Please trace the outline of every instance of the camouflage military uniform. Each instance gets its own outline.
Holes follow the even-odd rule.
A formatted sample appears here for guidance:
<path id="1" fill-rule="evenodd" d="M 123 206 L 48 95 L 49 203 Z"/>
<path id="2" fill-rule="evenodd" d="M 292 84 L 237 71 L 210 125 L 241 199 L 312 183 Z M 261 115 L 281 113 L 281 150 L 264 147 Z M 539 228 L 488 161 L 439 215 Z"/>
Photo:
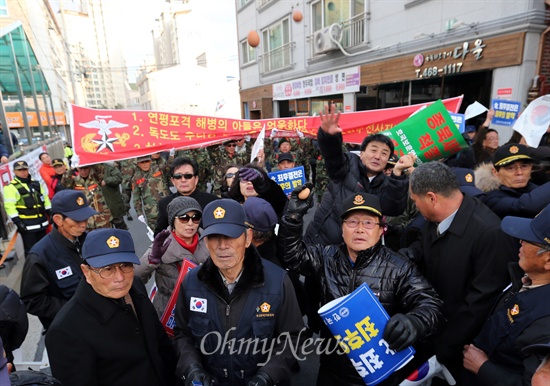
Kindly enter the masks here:
<path id="1" fill-rule="evenodd" d="M 132 190 L 132 185 L 131 181 L 135 171 L 137 167 L 136 159 L 134 158 L 119 161 L 120 165 L 120 169 L 122 176 L 122 182 L 121 184 L 123 201 L 126 207 L 126 212 L 128 212 L 130 208 L 130 202 Z"/>
<path id="2" fill-rule="evenodd" d="M 330 181 L 326 169 L 325 164 L 325 160 L 319 152 L 316 161 L 316 175 L 314 188 L 318 198 L 318 202 L 320 202 L 322 195 L 327 188 Z"/>
<path id="3" fill-rule="evenodd" d="M 230 156 L 225 149 L 223 145 L 215 145 L 208 148 L 210 153 L 211 165 L 213 169 L 213 188 L 212 193 L 221 198 L 221 188 L 225 170 L 227 166 L 231 164 L 236 165 L 239 167 L 247 164 L 250 158 L 246 158 L 246 154 L 242 154 L 235 153 L 233 157 Z"/>
<path id="4" fill-rule="evenodd" d="M 165 182 L 164 174 L 153 162 L 151 168 L 146 172 L 138 168 L 135 171 L 132 181 L 133 202 L 137 215 L 143 215 L 146 219 L 147 223 L 151 229 L 155 228 L 158 215 L 158 204 L 161 199 L 170 193 Z"/>
<path id="5" fill-rule="evenodd" d="M 93 216 L 88 219 L 87 228 L 88 231 L 99 228 L 111 228 L 112 215 L 110 210 L 107 205 L 101 188 L 101 184 L 92 168 L 89 176 L 85 179 L 79 176 L 71 178 L 68 170 L 62 180 L 63 185 L 67 188 L 81 191 L 85 194 L 89 204 L 98 214 Z"/>
<path id="6" fill-rule="evenodd" d="M 112 225 L 119 229 L 129 230 L 128 229 L 123 217 L 127 212 L 126 205 L 123 200 L 123 197 L 120 188 L 122 181 L 122 176 L 120 170 L 114 165 L 106 163 L 95 165 L 93 168 L 96 174 L 98 181 L 103 181 L 102 186 L 102 191 L 113 218 Z"/>
<path id="7" fill-rule="evenodd" d="M 197 189 L 201 191 L 207 191 L 207 185 L 211 178 L 211 172 L 212 164 L 209 152 L 206 148 L 195 148 L 197 149 L 182 150 L 176 151 L 176 157 L 187 157 L 192 159 L 196 161 L 199 166 L 199 178 L 197 186 Z"/>

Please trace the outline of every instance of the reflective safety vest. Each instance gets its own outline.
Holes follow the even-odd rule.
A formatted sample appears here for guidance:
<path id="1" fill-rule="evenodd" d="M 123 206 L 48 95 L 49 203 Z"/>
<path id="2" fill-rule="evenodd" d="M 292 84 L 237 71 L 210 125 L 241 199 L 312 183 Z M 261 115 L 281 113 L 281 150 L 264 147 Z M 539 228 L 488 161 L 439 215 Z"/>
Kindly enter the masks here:
<path id="1" fill-rule="evenodd" d="M 48 221 L 46 217 L 45 204 L 45 199 L 39 182 L 32 180 L 24 185 L 20 180 L 15 179 L 10 182 L 17 190 L 20 196 L 15 205 L 17 211 L 20 219 L 23 221 L 28 231 L 39 230 L 48 227 Z"/>

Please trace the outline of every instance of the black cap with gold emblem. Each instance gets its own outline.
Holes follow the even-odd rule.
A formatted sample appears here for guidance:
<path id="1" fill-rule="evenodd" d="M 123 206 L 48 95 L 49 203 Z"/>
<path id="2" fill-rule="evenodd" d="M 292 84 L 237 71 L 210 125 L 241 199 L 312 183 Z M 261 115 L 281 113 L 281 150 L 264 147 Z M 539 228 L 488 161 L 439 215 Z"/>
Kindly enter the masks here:
<path id="1" fill-rule="evenodd" d="M 245 211 L 241 204 L 234 200 L 230 199 L 219 199 L 209 203 L 209 204 L 204 207 L 202 221 L 203 231 L 200 238 L 210 235 L 217 234 L 226 236 L 232 238 L 238 238 L 244 233 L 247 228 L 247 220 Z"/>
<path id="2" fill-rule="evenodd" d="M 368 211 L 372 213 L 377 216 L 382 217 L 382 211 L 379 198 L 374 195 L 366 193 L 356 193 L 344 199 L 342 206 L 342 211 L 341 218 L 346 217 L 349 212 L 357 210 L 363 210 Z"/>
<path id="3" fill-rule="evenodd" d="M 77 222 L 85 221 L 90 217 L 99 213 L 88 205 L 86 197 L 83 192 L 67 189 L 56 193 L 51 202 L 52 206 L 51 210 L 53 214 L 62 214 Z"/>
<path id="4" fill-rule="evenodd" d="M 497 149 L 493 157 L 493 164 L 495 167 L 499 167 L 507 165 L 511 163 L 519 160 L 523 160 L 531 162 L 534 162 L 534 159 L 530 156 L 528 148 L 525 145 L 513 143 L 509 143 L 502 146 Z"/>
<path id="5" fill-rule="evenodd" d="M 14 164 L 13 169 L 16 170 L 20 170 L 29 169 L 29 167 L 26 161 L 16 161 Z"/>

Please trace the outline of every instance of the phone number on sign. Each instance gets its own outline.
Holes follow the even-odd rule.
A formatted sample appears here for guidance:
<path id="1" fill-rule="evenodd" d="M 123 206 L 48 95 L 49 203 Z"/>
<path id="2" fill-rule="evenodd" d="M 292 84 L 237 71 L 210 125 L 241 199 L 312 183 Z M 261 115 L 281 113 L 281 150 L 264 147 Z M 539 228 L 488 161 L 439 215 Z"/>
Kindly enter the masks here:
<path id="1" fill-rule="evenodd" d="M 457 63 L 449 64 L 439 68 L 435 66 L 424 68 L 423 72 L 422 69 L 415 69 L 416 78 L 421 78 L 434 77 L 440 75 L 444 75 L 451 74 L 460 73 L 463 63 L 459 62 Z"/>

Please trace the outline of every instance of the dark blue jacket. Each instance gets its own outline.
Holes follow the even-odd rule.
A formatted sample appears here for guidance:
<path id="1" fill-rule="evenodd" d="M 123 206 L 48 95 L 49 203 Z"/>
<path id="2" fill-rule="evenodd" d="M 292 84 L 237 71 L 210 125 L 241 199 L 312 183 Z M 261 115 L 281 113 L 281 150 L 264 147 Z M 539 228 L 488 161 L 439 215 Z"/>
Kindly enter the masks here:
<path id="1" fill-rule="evenodd" d="M 178 356 L 177 377 L 185 375 L 187 368 L 192 364 L 202 363 L 204 370 L 216 379 L 216 385 L 245 385 L 247 380 L 260 370 L 264 371 L 278 384 L 284 385 L 290 378 L 290 369 L 295 361 L 291 352 L 289 338 L 296 346 L 298 334 L 304 325 L 292 285 L 285 271 L 267 260 L 261 259 L 254 248 L 248 248 L 245 255 L 243 273 L 231 295 L 223 284 L 219 271 L 210 259 L 187 274 L 181 287 L 175 313 L 176 321 L 175 333 Z M 247 343 L 240 344 L 242 338 L 246 342 L 258 338 L 257 348 L 259 352 L 253 353 L 254 343 L 247 350 Z M 274 344 L 271 357 L 265 349 L 262 353 L 261 347 L 269 347 Z M 234 339 L 233 352 L 227 343 Z M 283 333 L 280 342 L 274 341 Z"/>
<path id="2" fill-rule="evenodd" d="M 550 181 L 540 186 L 530 183 L 525 188 L 519 189 L 514 189 L 501 185 L 498 190 L 491 191 L 486 196 L 482 197 L 482 201 L 500 217 L 503 218 L 506 216 L 514 216 L 530 218 L 534 217 L 550 203 Z"/>
<path id="3" fill-rule="evenodd" d="M 29 313 L 38 316 L 46 330 L 62 307 L 74 294 L 83 275 L 80 266 L 82 259 L 80 252 L 72 242 L 59 233 L 57 227 L 53 227 L 52 231 L 33 246 L 24 263 L 21 287 L 21 297 Z M 86 233 L 78 238 L 80 245 L 85 241 Z"/>
<path id="4" fill-rule="evenodd" d="M 513 282 L 512 287 L 502 294 L 490 316 L 480 333 L 474 341 L 475 345 L 486 353 L 489 360 L 482 365 L 476 379 L 478 385 L 530 385 L 532 376 L 541 361 L 535 355 L 522 355 L 521 350 L 525 347 L 532 344 L 547 343 L 550 339 L 550 308 L 547 303 L 550 296 L 550 284 L 519 292 L 522 286 L 521 281 L 523 274 L 517 263 L 510 263 L 510 270 Z"/>

